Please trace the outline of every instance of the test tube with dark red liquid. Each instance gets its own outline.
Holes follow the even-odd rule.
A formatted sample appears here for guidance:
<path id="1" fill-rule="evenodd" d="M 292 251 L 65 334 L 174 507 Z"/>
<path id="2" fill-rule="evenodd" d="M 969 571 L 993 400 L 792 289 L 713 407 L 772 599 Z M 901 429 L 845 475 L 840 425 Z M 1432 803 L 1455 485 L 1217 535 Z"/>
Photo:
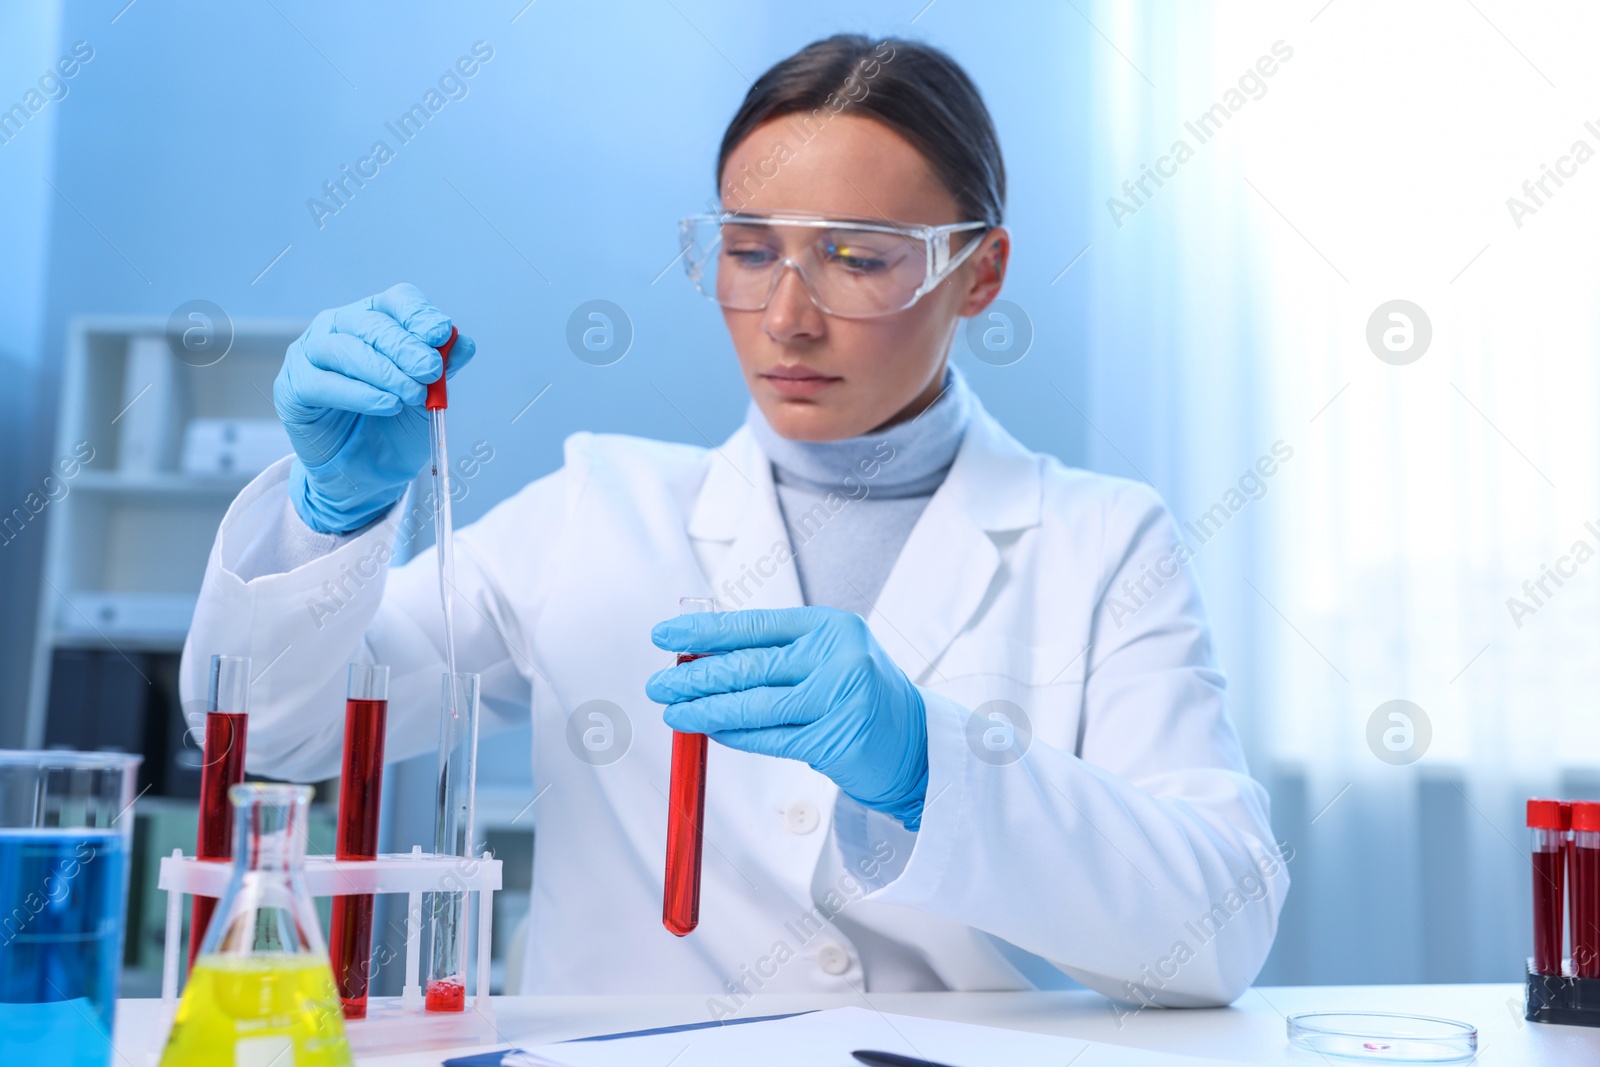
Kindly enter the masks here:
<path id="1" fill-rule="evenodd" d="M 1570 881 L 1571 891 L 1571 959 L 1574 975 L 1585 978 L 1600 978 L 1600 802 L 1573 802 L 1571 806 L 1571 824 L 1573 832 L 1572 868 Z"/>
<path id="2" fill-rule="evenodd" d="M 1566 834 L 1561 803 L 1554 800 L 1528 799 L 1526 806 L 1526 821 L 1531 833 L 1533 921 L 1533 969 L 1537 974 L 1560 975 L 1562 966 L 1563 946 L 1563 911 L 1565 880 Z"/>
<path id="3" fill-rule="evenodd" d="M 1565 845 L 1565 871 L 1568 884 L 1565 888 L 1565 898 L 1566 934 L 1568 939 L 1567 952 L 1569 957 L 1574 918 L 1573 914 L 1574 900 L 1571 884 L 1575 865 L 1573 838 L 1571 830 L 1572 802 L 1560 801 L 1561 823 Z"/>
<path id="4" fill-rule="evenodd" d="M 205 719 L 196 856 L 200 860 L 226 861 L 232 858 L 234 815 L 227 793 L 231 786 L 243 781 L 244 773 L 251 661 L 249 657 L 215 655 L 211 656 L 207 711 Z M 216 898 L 197 895 L 193 899 L 189 952 L 191 968 L 216 905 Z"/>
<path id="5" fill-rule="evenodd" d="M 674 731 L 671 767 L 663 909 L 663 924 L 676 936 L 685 936 L 697 927 L 701 877 L 705 800 L 707 737 L 703 734 Z M 712 612 L 720 610 L 714 598 L 686 597 L 679 600 L 681 613 Z M 676 663 L 681 664 L 699 658 L 705 653 L 677 653 Z"/>
<path id="6" fill-rule="evenodd" d="M 374 664 L 353 664 L 349 666 L 343 756 L 336 836 L 336 858 L 340 860 L 376 860 L 384 758 L 389 666 Z M 333 898 L 329 940 L 330 960 L 346 1018 L 365 1018 L 370 977 L 373 900 L 372 895 L 346 895 Z"/>

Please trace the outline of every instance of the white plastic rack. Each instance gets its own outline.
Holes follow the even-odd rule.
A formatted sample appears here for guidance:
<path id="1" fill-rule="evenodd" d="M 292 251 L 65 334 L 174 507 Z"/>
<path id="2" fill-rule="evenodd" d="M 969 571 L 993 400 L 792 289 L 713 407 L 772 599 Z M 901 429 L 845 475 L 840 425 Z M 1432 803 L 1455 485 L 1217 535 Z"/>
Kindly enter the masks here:
<path id="1" fill-rule="evenodd" d="M 385 854 L 372 861 L 347 861 L 319 855 L 307 856 L 303 879 L 311 896 L 407 894 L 408 900 L 406 930 L 406 978 L 401 997 L 371 997 L 366 1018 L 345 1021 L 346 1035 L 353 1053 L 371 1053 L 403 1048 L 422 1048 L 491 1043 L 498 1039 L 489 998 L 493 894 L 502 888 L 501 862 L 486 852 L 478 859 L 424 854 L 419 845 L 409 854 Z M 470 1007 L 460 1013 L 426 1013 L 420 979 L 423 894 L 433 892 L 467 892 L 478 915 L 478 957 Z M 177 851 L 161 860 L 158 887 L 168 893 L 161 996 L 169 1018 L 176 1006 L 180 961 L 180 934 L 185 896 L 221 897 L 232 873 L 231 861 L 201 861 Z"/>

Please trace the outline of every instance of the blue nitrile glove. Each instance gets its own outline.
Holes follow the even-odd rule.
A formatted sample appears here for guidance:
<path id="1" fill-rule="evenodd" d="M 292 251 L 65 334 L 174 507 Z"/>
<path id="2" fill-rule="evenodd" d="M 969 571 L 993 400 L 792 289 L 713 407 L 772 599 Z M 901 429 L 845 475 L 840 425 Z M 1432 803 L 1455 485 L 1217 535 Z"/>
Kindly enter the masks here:
<path id="1" fill-rule="evenodd" d="M 320 312 L 305 333 L 289 346 L 273 390 L 275 408 L 286 429 L 296 454 L 289 481 L 291 500 L 303 521 L 324 533 L 344 533 L 368 524 L 395 503 L 428 460 L 430 449 L 424 385 L 438 380 L 442 359 L 433 346 L 443 345 L 450 335 L 451 319 L 429 303 L 416 286 L 401 284 L 349 306 Z M 462 334 L 451 351 L 448 370 L 451 377 L 475 355 L 475 342 Z"/>
<path id="2" fill-rule="evenodd" d="M 736 749 L 802 761 L 826 775 L 859 804 L 892 815 L 913 831 L 919 828 L 928 780 L 927 729 L 923 696 L 877 642 L 860 615 L 821 606 L 686 614 L 655 625 L 651 639 L 660 648 L 682 652 L 717 653 L 657 672 L 646 682 L 649 699 L 667 705 L 664 721 L 676 731 L 707 733 L 713 740 Z"/>

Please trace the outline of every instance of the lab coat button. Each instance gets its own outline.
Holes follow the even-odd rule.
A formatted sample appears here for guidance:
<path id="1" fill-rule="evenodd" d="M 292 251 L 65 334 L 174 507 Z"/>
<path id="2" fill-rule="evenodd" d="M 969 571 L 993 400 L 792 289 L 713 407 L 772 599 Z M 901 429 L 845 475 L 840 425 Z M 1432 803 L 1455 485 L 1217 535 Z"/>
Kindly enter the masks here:
<path id="1" fill-rule="evenodd" d="M 843 975 L 851 968 L 851 958 L 847 949 L 835 942 L 824 942 L 818 949 L 817 957 L 819 965 L 824 972 L 830 975 Z"/>
<path id="2" fill-rule="evenodd" d="M 819 825 L 820 817 L 816 807 L 805 801 L 799 801 L 790 806 L 784 813 L 784 821 L 789 831 L 797 835 L 809 834 Z"/>

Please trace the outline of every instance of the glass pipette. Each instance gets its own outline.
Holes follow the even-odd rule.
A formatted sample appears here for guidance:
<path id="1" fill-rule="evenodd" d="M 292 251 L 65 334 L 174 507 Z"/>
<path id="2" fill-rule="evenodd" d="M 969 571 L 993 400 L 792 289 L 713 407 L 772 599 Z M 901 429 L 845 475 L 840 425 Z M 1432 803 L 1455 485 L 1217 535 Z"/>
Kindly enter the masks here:
<path id="1" fill-rule="evenodd" d="M 445 412 L 447 408 L 446 376 L 450 354 L 458 335 L 453 325 L 449 339 L 439 349 L 443 362 L 440 379 L 428 386 L 425 407 L 428 412 L 436 546 L 445 633 L 446 669 L 441 729 L 441 745 L 436 803 L 435 852 L 440 855 L 471 856 L 473 795 L 475 788 L 477 677 L 466 680 L 457 675 L 453 623 L 453 529 Z M 431 894 L 433 937 L 424 1004 L 428 1011 L 462 1011 L 464 1006 L 465 940 L 463 934 L 465 895 L 457 893 Z M 470 691 L 464 702 L 460 690 L 465 683 Z"/>

